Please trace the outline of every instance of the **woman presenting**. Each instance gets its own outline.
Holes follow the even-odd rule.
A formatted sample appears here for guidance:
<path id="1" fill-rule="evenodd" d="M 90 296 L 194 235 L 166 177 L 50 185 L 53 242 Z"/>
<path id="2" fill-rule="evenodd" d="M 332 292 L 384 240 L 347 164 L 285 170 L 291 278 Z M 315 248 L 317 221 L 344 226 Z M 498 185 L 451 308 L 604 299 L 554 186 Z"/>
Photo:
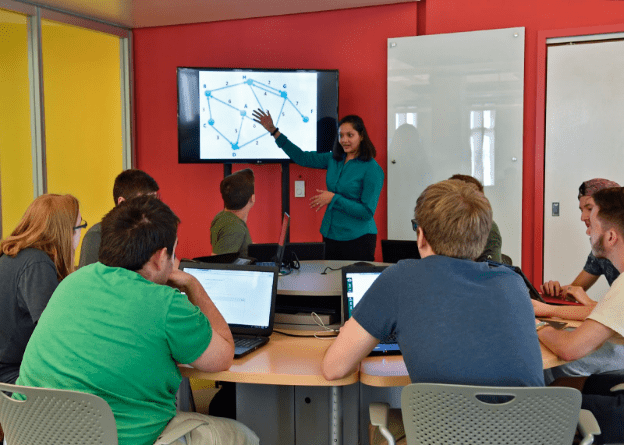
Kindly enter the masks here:
<path id="1" fill-rule="evenodd" d="M 305 152 L 288 140 L 274 124 L 270 112 L 259 109 L 253 111 L 254 120 L 262 125 L 275 139 L 278 146 L 296 163 L 301 166 L 327 170 L 326 178 L 327 190 L 317 190 L 318 194 L 310 198 L 310 206 L 317 211 L 327 205 L 320 231 L 326 244 L 326 259 L 335 260 L 351 260 L 374 261 L 377 233 L 374 215 L 383 184 L 384 174 L 379 164 L 375 161 L 376 151 L 359 116 L 351 115 L 344 117 L 339 123 L 339 136 L 334 145 L 332 153 Z"/>

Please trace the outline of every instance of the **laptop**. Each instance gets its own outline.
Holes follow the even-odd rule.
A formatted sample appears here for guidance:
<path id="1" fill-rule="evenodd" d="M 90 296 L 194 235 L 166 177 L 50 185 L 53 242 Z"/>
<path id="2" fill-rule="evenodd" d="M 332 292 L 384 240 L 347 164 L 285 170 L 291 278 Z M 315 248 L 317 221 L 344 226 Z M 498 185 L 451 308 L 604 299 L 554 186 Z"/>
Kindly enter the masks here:
<path id="1" fill-rule="evenodd" d="M 510 269 L 519 275 L 520 275 L 528 289 L 529 293 L 531 299 L 545 303 L 559 305 L 583 305 L 576 301 L 570 301 L 548 296 L 542 295 L 533 285 L 528 279 L 520 268 L 516 266 L 496 262 L 491 260 L 487 260 L 487 263 L 491 266 L 498 267 L 502 266 Z"/>
<path id="2" fill-rule="evenodd" d="M 316 260 L 325 260 L 325 242 L 303 242 L 301 243 L 289 243 L 285 244 L 283 264 L 294 263 L 297 261 Z M 270 261 L 273 257 L 277 249 L 277 243 L 254 243 L 249 245 L 248 250 L 248 256 L 254 258 L 258 261 Z"/>
<path id="3" fill-rule="evenodd" d="M 200 282 L 223 317 L 228 324 L 235 340 L 235 358 L 239 358 L 250 353 L 267 343 L 273 331 L 278 272 L 277 267 L 265 267 L 259 266 L 210 263 L 200 263 L 183 260 L 180 264 L 180 269 L 194 276 Z"/>
<path id="4" fill-rule="evenodd" d="M 353 310 L 366 292 L 387 266 L 347 266 L 342 268 L 342 290 L 344 317 L 345 321 L 351 317 Z M 381 355 L 395 355 L 402 354 L 394 336 L 392 338 L 382 341 L 371 351 L 370 356 Z"/>
<path id="5" fill-rule="evenodd" d="M 193 258 L 193 260 L 205 263 L 228 263 L 244 265 L 245 264 L 249 264 L 252 262 L 252 258 L 241 257 L 238 251 L 233 253 L 230 253 L 198 257 Z"/>
<path id="6" fill-rule="evenodd" d="M 396 263 L 403 259 L 421 259 L 418 249 L 416 241 L 396 240 L 381 240 L 382 256 L 383 262 L 388 263 Z"/>
<path id="7" fill-rule="evenodd" d="M 289 226 L 290 217 L 288 213 L 284 212 L 283 216 L 282 223 L 279 240 L 276 253 L 271 262 L 256 262 L 255 264 L 260 266 L 277 267 L 281 268 L 283 260 L 284 255 L 285 243 L 288 230 Z"/>

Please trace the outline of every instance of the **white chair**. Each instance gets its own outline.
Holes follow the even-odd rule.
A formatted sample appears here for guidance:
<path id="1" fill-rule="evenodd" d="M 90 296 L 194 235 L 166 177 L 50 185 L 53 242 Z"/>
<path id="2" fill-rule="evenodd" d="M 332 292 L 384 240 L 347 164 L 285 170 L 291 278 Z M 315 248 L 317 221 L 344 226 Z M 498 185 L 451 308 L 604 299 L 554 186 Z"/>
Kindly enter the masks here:
<path id="1" fill-rule="evenodd" d="M 592 444 L 594 435 L 600 434 L 600 429 L 592 413 L 581 409 L 581 394 L 577 389 L 561 387 L 488 387 L 442 384 L 418 383 L 406 386 L 402 391 L 401 398 L 402 415 L 408 445 L 425 444 L 456 444 L 473 443 L 477 444 L 526 445 L 536 444 L 561 445 L 572 445 L 577 425 L 583 437 L 582 445 Z M 394 445 L 394 439 L 387 427 L 389 405 L 380 403 L 372 403 L 369 408 L 372 425 L 379 427 L 381 433 L 388 441 L 389 445 Z"/>
<path id="2" fill-rule="evenodd" d="M 105 400 L 95 395 L 73 391 L 28 387 L 0 383 L 0 422 L 4 431 L 7 445 L 48 445 L 53 444 L 76 445 L 118 445 L 116 424 L 111 409 Z M 10 398 L 2 391 L 26 395 L 26 400 L 22 401 Z"/>

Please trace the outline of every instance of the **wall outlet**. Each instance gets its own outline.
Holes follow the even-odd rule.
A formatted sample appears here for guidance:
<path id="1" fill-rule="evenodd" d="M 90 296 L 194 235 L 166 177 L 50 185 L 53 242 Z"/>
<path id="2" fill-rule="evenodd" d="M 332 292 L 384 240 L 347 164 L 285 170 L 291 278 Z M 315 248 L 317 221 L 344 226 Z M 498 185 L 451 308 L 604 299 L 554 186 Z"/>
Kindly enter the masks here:
<path id="1" fill-rule="evenodd" d="M 299 180 L 294 182 L 294 186 L 295 192 L 294 196 L 297 197 L 305 197 L 305 183 L 303 180 Z"/>

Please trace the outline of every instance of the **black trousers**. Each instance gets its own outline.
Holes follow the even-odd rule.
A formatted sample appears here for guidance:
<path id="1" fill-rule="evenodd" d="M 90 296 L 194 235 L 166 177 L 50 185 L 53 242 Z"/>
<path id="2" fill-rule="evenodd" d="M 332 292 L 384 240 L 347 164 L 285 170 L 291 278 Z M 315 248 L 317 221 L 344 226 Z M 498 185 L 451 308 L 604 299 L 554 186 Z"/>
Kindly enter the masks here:
<path id="1" fill-rule="evenodd" d="M 597 420 L 601 430 L 601 434 L 595 437 L 595 443 L 599 444 L 624 443 L 624 390 L 613 392 L 609 389 L 618 384 L 624 383 L 624 371 L 615 371 L 611 372 L 591 375 L 587 380 L 583 388 L 582 408 L 591 411 Z"/>
<path id="2" fill-rule="evenodd" d="M 324 237 L 323 240 L 326 244 L 325 257 L 328 260 L 343 260 L 366 261 L 374 261 L 375 255 L 377 234 L 367 234 L 353 240 L 345 241 L 339 241 Z"/>

